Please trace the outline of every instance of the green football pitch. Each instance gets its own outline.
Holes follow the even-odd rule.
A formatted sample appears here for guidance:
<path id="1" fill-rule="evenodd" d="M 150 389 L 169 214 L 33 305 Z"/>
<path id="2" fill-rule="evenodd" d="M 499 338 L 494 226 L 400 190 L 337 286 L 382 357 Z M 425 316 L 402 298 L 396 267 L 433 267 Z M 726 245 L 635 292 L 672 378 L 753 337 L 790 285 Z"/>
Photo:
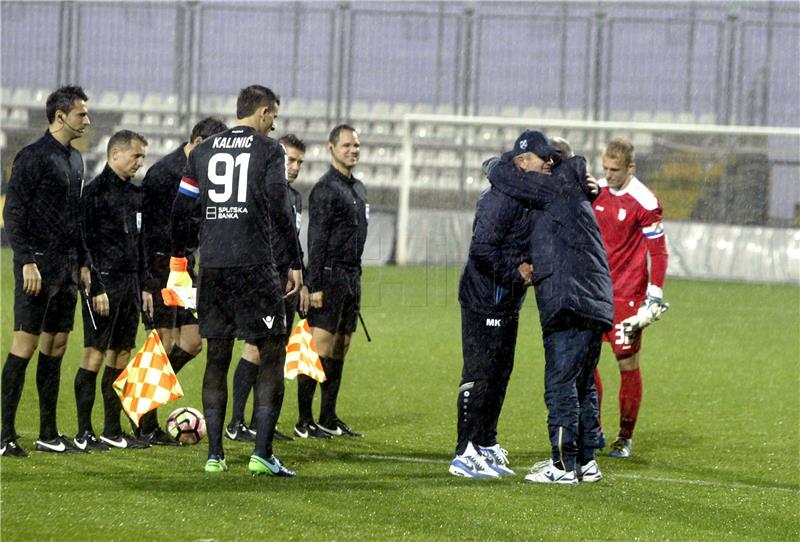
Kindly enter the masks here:
<path id="1" fill-rule="evenodd" d="M 454 448 L 456 397 L 461 365 L 459 309 L 456 296 L 460 265 L 449 268 L 366 268 L 364 274 L 364 316 L 373 339 L 368 343 L 361 329 L 356 333 L 346 366 L 338 413 L 365 437 L 275 443 L 276 455 L 299 474 L 295 479 L 253 478 L 246 471 L 250 445 L 225 441 L 229 473 L 213 476 L 203 473 L 207 445 L 62 456 L 32 452 L 29 459 L 2 459 L 1 540 L 54 540 L 554 540 L 798 540 L 800 530 L 800 288 L 670 280 L 666 289 L 671 312 L 646 332 L 642 359 L 644 396 L 631 460 L 598 459 L 605 478 L 598 483 L 564 487 L 530 485 L 521 481 L 529 467 L 549 454 L 543 398 L 543 352 L 535 302 L 531 294 L 522 314 L 515 367 L 500 424 L 500 439 L 518 476 L 487 481 L 457 479 L 446 472 Z M 75 405 L 72 382 L 82 351 L 80 315 L 63 364 L 59 422 L 61 432 L 75 433 Z M 23 446 L 31 451 L 38 427 L 34 360 L 29 367 L 17 424 Z M 614 438 L 618 418 L 616 365 L 606 347 L 601 360 L 606 396 L 603 412 L 607 436 Z M 13 287 L 9 251 L 2 251 L 2 355 L 5 360 L 11 337 Z M 179 375 L 186 395 L 160 416 L 178 406 L 201 407 L 200 386 L 205 357 L 203 353 Z M 296 383 L 288 381 L 279 429 L 289 434 L 296 417 Z M 95 429 L 102 427 L 102 403 L 98 394 L 94 412 Z"/>

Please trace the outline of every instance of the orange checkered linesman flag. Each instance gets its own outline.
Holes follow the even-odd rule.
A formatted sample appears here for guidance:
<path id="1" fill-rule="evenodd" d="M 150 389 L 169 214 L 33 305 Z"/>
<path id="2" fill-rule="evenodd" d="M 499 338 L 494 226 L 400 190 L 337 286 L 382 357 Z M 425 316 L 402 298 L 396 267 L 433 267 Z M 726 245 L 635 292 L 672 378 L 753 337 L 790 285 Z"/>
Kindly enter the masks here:
<path id="1" fill-rule="evenodd" d="M 285 378 L 290 379 L 295 379 L 298 373 L 306 375 L 319 382 L 323 382 L 327 379 L 313 340 L 309 325 L 307 319 L 300 320 L 289 338 L 286 348 L 286 353 L 284 371 Z"/>
<path id="2" fill-rule="evenodd" d="M 143 347 L 129 363 L 113 384 L 113 388 L 119 396 L 124 410 L 137 426 L 141 417 L 149 411 L 162 406 L 184 396 L 182 389 L 170 364 L 162 343 L 157 333 L 154 329 L 149 335 Z"/>

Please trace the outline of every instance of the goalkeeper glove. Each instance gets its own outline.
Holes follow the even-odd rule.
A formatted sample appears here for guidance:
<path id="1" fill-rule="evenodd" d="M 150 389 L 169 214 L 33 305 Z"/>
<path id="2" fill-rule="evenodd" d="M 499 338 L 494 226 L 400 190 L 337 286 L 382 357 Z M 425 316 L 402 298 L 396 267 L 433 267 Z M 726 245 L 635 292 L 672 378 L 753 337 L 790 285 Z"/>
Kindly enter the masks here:
<path id="1" fill-rule="evenodd" d="M 192 287 L 192 280 L 187 270 L 189 261 L 185 258 L 180 258 L 172 257 L 170 260 L 170 272 L 167 283 L 167 287 L 161 290 L 163 301 L 166 306 L 179 306 L 194 309 L 196 306 L 196 289 Z"/>
<path id="2" fill-rule="evenodd" d="M 653 317 L 653 321 L 660 319 L 661 315 L 669 309 L 669 304 L 663 301 L 663 289 L 653 284 L 649 284 L 647 290 L 646 299 L 644 305 Z"/>
<path id="3" fill-rule="evenodd" d="M 670 304 L 663 302 L 663 293 L 661 288 L 651 284 L 648 287 L 646 299 L 635 315 L 623 320 L 621 323 L 626 343 L 633 339 L 638 332 L 661 318 L 663 314 L 669 310 Z"/>
<path id="4" fill-rule="evenodd" d="M 656 320 L 656 319 L 644 303 L 638 310 L 636 314 L 622 321 L 621 324 L 624 335 L 624 340 L 625 344 L 629 344 L 641 330 L 647 327 Z"/>

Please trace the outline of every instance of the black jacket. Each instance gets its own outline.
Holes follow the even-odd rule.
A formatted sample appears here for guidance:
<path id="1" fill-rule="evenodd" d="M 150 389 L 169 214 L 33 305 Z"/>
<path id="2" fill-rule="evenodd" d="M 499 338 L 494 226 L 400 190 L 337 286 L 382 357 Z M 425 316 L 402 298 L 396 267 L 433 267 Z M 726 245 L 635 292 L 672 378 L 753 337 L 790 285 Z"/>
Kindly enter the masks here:
<path id="1" fill-rule="evenodd" d="M 459 301 L 462 306 L 481 314 L 504 316 L 518 313 L 526 295 L 526 286 L 517 268 L 522 262 L 530 263 L 529 244 L 531 211 L 528 203 L 520 193 L 513 194 L 513 190 L 504 192 L 492 186 L 482 193 L 477 203 L 468 259 L 459 284 Z"/>
<path id="2" fill-rule="evenodd" d="M 574 157 L 563 162 L 555 168 L 551 176 L 520 172 L 514 165 L 509 154 L 493 161 L 486 168 L 489 179 L 497 189 L 504 191 L 524 189 L 528 200 L 536 208 L 531 221 L 530 248 L 534 270 L 533 282 L 543 330 L 563 318 L 575 317 L 595 323 L 599 329 L 610 330 L 613 322 L 613 292 L 607 258 L 591 203 L 591 196 L 586 185 L 586 163 L 583 157 Z"/>
<path id="3" fill-rule="evenodd" d="M 315 185 L 309 197 L 309 214 L 308 247 L 309 253 L 308 276 L 309 291 L 314 292 L 324 290 L 324 269 L 336 267 L 360 270 L 362 256 L 367 234 L 369 207 L 367 201 L 366 189 L 362 182 L 354 177 L 346 177 L 332 167 L 328 171 Z"/>
<path id="4" fill-rule="evenodd" d="M 296 237 L 288 242 L 295 242 L 302 263 L 304 256 L 299 240 L 299 235 L 301 227 L 302 203 L 302 197 L 300 193 L 289 184 L 287 193 L 289 206 L 293 217 L 296 233 Z M 278 271 L 282 278 L 288 271 L 290 264 L 285 244 L 287 240 L 281 240 L 275 239 L 273 242 L 273 249 L 275 256 Z"/>
<path id="5" fill-rule="evenodd" d="M 187 164 L 187 159 L 184 151 L 185 141 L 176 149 L 163 157 L 149 168 L 142 183 L 143 201 L 143 227 L 142 232 L 148 263 L 157 254 L 165 254 L 168 260 L 171 251 L 170 234 L 170 219 L 173 203 L 179 188 L 180 181 Z M 189 236 L 196 238 L 196 231 Z"/>
<path id="6" fill-rule="evenodd" d="M 86 185 L 82 201 L 87 244 L 93 256 L 94 269 L 100 274 L 100 278 L 92 277 L 92 295 L 97 295 L 105 291 L 105 282 L 122 273 L 136 273 L 142 280 L 144 273 L 144 259 L 140 232 L 142 220 L 141 215 L 141 189 L 130 182 L 121 180 L 107 163 L 102 173 Z"/>
<path id="7" fill-rule="evenodd" d="M 21 150 L 15 158 L 8 187 L 3 217 L 6 235 L 14 253 L 14 260 L 20 264 L 34 263 L 46 255 L 77 257 L 77 261 L 84 266 L 90 264 L 80 221 L 80 199 L 83 186 L 84 165 L 80 152 L 72 147 L 62 145 L 47 131 L 41 138 Z"/>

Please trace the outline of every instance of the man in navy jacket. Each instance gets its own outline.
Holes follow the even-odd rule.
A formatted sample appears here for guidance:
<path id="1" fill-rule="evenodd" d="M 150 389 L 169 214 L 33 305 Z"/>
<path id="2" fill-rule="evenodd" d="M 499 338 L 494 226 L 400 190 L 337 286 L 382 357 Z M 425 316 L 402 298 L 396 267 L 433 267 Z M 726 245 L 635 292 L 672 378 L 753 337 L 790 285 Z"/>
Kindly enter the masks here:
<path id="1" fill-rule="evenodd" d="M 531 281 L 531 255 L 529 249 L 533 200 L 528 194 L 523 179 L 514 178 L 499 186 L 493 186 L 482 193 L 477 205 L 468 260 L 461 278 L 459 291 L 462 319 L 462 345 L 464 362 L 458 396 L 458 436 L 455 456 L 449 468 L 451 474 L 471 478 L 495 477 L 515 474 L 508 466 L 507 453 L 497 442 L 497 425 L 513 366 L 518 326 L 518 315 Z M 507 157 L 513 167 L 537 177 L 542 183 L 548 178 L 553 163 L 551 158 L 558 150 L 550 145 L 541 133 L 528 131 L 523 134 Z"/>
<path id="2" fill-rule="evenodd" d="M 545 399 L 548 409 L 548 426 L 552 449 L 552 458 L 536 464 L 525 480 L 530 482 L 575 484 L 579 481 L 594 482 L 602 477 L 594 456 L 599 443 L 600 430 L 596 388 L 593 375 L 600 353 L 602 333 L 610 329 L 613 321 L 613 293 L 607 258 L 590 202 L 596 195 L 596 184 L 587 173 L 585 158 L 578 156 L 560 161 L 548 178 L 520 170 L 507 152 L 501 158 L 488 161 L 484 168 L 493 186 L 502 191 L 523 188 L 533 208 L 530 235 L 530 251 L 533 267 L 532 280 L 539 310 L 545 351 Z M 528 138 L 528 145 L 543 145 L 548 142 L 540 132 Z"/>

